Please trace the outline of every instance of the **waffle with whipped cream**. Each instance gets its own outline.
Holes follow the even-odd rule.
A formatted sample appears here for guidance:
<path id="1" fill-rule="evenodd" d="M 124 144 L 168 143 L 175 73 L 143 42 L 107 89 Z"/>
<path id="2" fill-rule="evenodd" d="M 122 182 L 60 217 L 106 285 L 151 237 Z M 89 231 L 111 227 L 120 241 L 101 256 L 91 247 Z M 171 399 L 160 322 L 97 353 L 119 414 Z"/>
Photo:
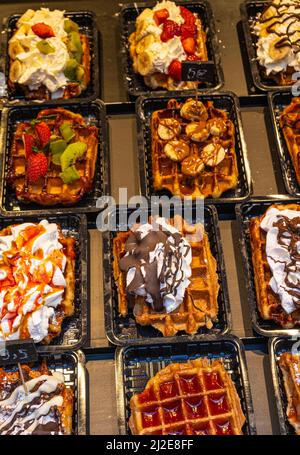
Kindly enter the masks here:
<path id="1" fill-rule="evenodd" d="M 56 337 L 60 335 L 64 319 L 74 314 L 75 270 L 75 238 L 64 235 L 59 225 L 43 220 L 38 223 L 27 222 L 6 227 L 0 231 L 0 340 L 15 340 L 32 338 L 36 343 L 48 344 Z"/>
<path id="2" fill-rule="evenodd" d="M 98 128 L 93 125 L 88 125 L 85 120 L 80 114 L 59 107 L 41 110 L 35 120 L 18 123 L 13 138 L 9 152 L 7 177 L 9 185 L 15 190 L 17 199 L 25 203 L 30 202 L 46 206 L 52 206 L 57 204 L 70 205 L 79 201 L 92 190 L 98 151 Z M 46 162 L 45 169 L 33 173 L 31 168 L 35 168 L 38 157 Z"/>
<path id="3" fill-rule="evenodd" d="M 72 421 L 74 401 L 73 391 L 65 386 L 63 374 L 57 371 L 52 372 L 48 369 L 47 365 L 44 361 L 38 369 L 32 369 L 27 365 L 21 366 L 27 394 L 24 389 L 23 383 L 21 379 L 19 371 L 7 371 L 0 368 L 0 435 L 66 435 L 72 433 Z"/>
<path id="4" fill-rule="evenodd" d="M 193 61 L 207 61 L 208 57 L 206 45 L 206 33 L 203 28 L 201 20 L 197 14 L 192 12 L 183 6 L 178 6 L 173 2 L 168 0 L 164 0 L 156 5 L 153 9 L 147 8 L 143 10 L 136 20 L 136 30 L 129 36 L 129 50 L 133 65 L 134 72 L 142 76 L 146 85 L 152 89 L 163 88 L 169 90 L 196 89 L 198 83 L 190 81 L 181 81 L 181 62 L 186 60 Z"/>
<path id="5" fill-rule="evenodd" d="M 283 205 L 275 204 L 270 206 L 262 216 L 251 219 L 249 227 L 253 266 L 258 308 L 261 317 L 265 320 L 272 320 L 284 328 L 293 328 L 300 325 L 300 265 L 298 249 L 300 244 L 300 204 L 289 204 Z"/>
<path id="6" fill-rule="evenodd" d="M 177 363 L 171 364 L 161 370 L 149 380 L 143 392 L 132 396 L 130 403 L 131 413 L 129 424 L 132 434 L 139 435 L 241 435 L 245 419 L 238 394 L 234 384 L 224 365 L 221 360 L 210 360 L 206 358 L 199 358 L 183 363 Z"/>
<path id="7" fill-rule="evenodd" d="M 289 105 L 285 108 L 281 114 L 280 119 L 280 126 L 284 136 L 288 151 L 290 155 L 294 168 L 297 182 L 300 186 L 300 97 L 294 97 Z"/>
<path id="8" fill-rule="evenodd" d="M 268 2 L 263 12 L 258 14 L 254 20 L 253 25 L 253 32 L 257 38 L 256 47 L 257 57 L 261 70 L 265 77 L 271 79 L 281 86 L 290 85 L 296 83 L 292 78 L 294 73 L 300 70 L 300 3 L 296 0 L 275 0 Z"/>
<path id="9" fill-rule="evenodd" d="M 129 311 L 133 311 L 136 322 L 143 326 L 151 325 L 165 336 L 174 336 L 179 330 L 193 335 L 201 327 L 212 328 L 213 324 L 217 319 L 218 313 L 218 295 L 219 287 L 216 261 L 211 252 L 208 237 L 202 224 L 190 225 L 177 214 L 173 219 L 167 220 L 159 217 L 149 218 L 148 224 L 141 224 L 134 226 L 129 232 L 120 232 L 113 238 L 113 271 L 118 293 L 118 308 L 120 315 L 126 317 Z"/>
<path id="10" fill-rule="evenodd" d="M 188 99 L 181 104 L 172 98 L 168 103 L 166 109 L 153 112 L 151 120 L 151 138 L 152 144 L 151 148 L 152 174 L 154 191 L 167 190 L 173 195 L 183 197 L 200 197 L 204 198 L 211 197 L 216 198 L 221 196 L 226 191 L 236 187 L 238 180 L 238 172 L 235 148 L 235 130 L 234 125 L 225 111 L 215 108 L 213 102 L 209 101 L 204 104 L 200 100 Z"/>
<path id="11" fill-rule="evenodd" d="M 10 58 L 9 67 L 9 76 L 8 85 L 13 93 L 22 92 L 27 99 L 35 99 L 44 100 L 62 98 L 66 99 L 78 96 L 86 89 L 90 81 L 90 62 L 91 58 L 89 40 L 88 36 L 80 30 L 78 25 L 65 15 L 65 11 L 55 10 L 51 11 L 47 8 L 42 8 L 36 11 L 29 9 L 21 16 L 11 37 L 8 44 L 8 53 Z"/>
<path id="12" fill-rule="evenodd" d="M 283 377 L 284 385 L 287 399 L 288 403 L 286 411 L 287 417 L 290 423 L 294 428 L 297 435 L 300 435 L 300 359 L 299 355 L 294 355 L 290 353 L 286 352 L 281 355 L 279 360 L 279 364 Z"/>

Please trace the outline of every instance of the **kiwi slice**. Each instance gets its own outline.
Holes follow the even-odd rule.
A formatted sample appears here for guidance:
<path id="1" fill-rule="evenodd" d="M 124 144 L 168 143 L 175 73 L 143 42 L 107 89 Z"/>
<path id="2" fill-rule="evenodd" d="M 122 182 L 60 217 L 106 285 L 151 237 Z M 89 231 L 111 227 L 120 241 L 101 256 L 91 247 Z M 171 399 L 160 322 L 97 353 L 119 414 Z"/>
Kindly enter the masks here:
<path id="1" fill-rule="evenodd" d="M 76 72 L 78 64 L 78 62 L 74 59 L 69 59 L 66 64 L 64 71 L 65 76 L 71 81 L 76 81 Z"/>
<path id="2" fill-rule="evenodd" d="M 72 55 L 73 58 L 80 64 L 82 60 L 82 52 L 73 52 Z"/>
<path id="3" fill-rule="evenodd" d="M 72 32 L 73 31 L 79 32 L 79 28 L 77 24 L 70 19 L 65 19 L 64 24 L 64 30 L 68 33 Z"/>
<path id="4" fill-rule="evenodd" d="M 64 140 L 68 143 L 75 135 L 75 133 L 71 127 L 69 123 L 63 123 L 60 127 L 60 132 Z"/>
<path id="5" fill-rule="evenodd" d="M 81 82 L 83 80 L 85 73 L 83 66 L 78 66 L 76 72 L 76 77 L 77 81 Z"/>
<path id="6" fill-rule="evenodd" d="M 69 144 L 61 156 L 61 163 L 63 173 L 69 167 L 74 165 L 77 159 L 81 157 L 85 152 L 87 148 L 87 145 L 83 142 L 78 141 L 71 144 Z"/>
<path id="7" fill-rule="evenodd" d="M 37 43 L 37 47 L 41 53 L 46 54 L 54 53 L 55 52 L 55 48 L 49 44 L 46 40 L 42 40 Z"/>
<path id="8" fill-rule="evenodd" d="M 74 166 L 69 166 L 69 167 L 64 170 L 64 171 L 60 173 L 60 176 L 64 183 L 68 184 L 73 182 L 74 181 L 79 179 L 81 177 Z"/>
<path id="9" fill-rule="evenodd" d="M 57 154 L 53 154 L 51 157 L 52 162 L 56 165 L 59 166 L 61 166 L 61 153 L 55 153 Z"/>
<path id="10" fill-rule="evenodd" d="M 51 142 L 50 143 L 50 150 L 51 154 L 55 155 L 56 154 L 62 154 L 67 147 L 67 143 L 65 140 L 59 139 Z"/>
<path id="11" fill-rule="evenodd" d="M 82 46 L 79 32 L 73 31 L 68 34 L 68 41 L 67 45 L 70 52 L 73 53 L 78 53 L 76 52 L 82 53 Z"/>

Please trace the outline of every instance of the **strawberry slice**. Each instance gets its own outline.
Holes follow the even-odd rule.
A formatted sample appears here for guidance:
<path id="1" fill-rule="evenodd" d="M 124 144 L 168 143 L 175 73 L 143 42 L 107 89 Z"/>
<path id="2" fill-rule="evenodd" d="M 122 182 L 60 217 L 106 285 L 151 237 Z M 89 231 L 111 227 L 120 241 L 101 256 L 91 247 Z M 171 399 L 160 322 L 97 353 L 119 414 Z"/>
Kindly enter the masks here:
<path id="1" fill-rule="evenodd" d="M 180 13 L 183 18 L 184 19 L 186 23 L 191 23 L 189 24 L 195 23 L 195 17 L 193 13 L 189 10 L 186 8 L 182 6 L 180 6 Z"/>
<path id="2" fill-rule="evenodd" d="M 196 48 L 196 43 L 194 38 L 190 37 L 187 38 L 182 40 L 182 44 L 184 49 L 187 54 L 195 54 Z"/>
<path id="3" fill-rule="evenodd" d="M 176 81 L 181 81 L 182 75 L 182 67 L 181 62 L 177 60 L 173 60 L 169 66 L 168 68 L 168 72 L 169 76 L 173 78 Z"/>
<path id="4" fill-rule="evenodd" d="M 199 61 L 201 60 L 197 55 L 193 54 L 192 55 L 188 55 L 188 58 L 187 56 L 186 61 Z"/>
<path id="5" fill-rule="evenodd" d="M 55 36 L 53 29 L 48 25 L 44 23 L 37 23 L 31 27 L 33 32 L 38 36 L 43 39 L 53 37 Z"/>
<path id="6" fill-rule="evenodd" d="M 194 24 L 185 23 L 181 25 L 181 30 L 180 28 L 182 40 L 190 37 L 195 37 L 197 32 L 197 29 L 195 24 Z"/>
<path id="7" fill-rule="evenodd" d="M 175 35 L 179 36 L 180 34 L 180 28 L 178 24 L 171 20 L 166 20 L 163 25 L 163 30 L 161 36 L 160 36 L 162 41 L 165 42 L 169 40 L 175 36 Z"/>
<path id="8" fill-rule="evenodd" d="M 51 135 L 51 131 L 48 125 L 44 122 L 40 122 L 40 123 L 35 124 L 35 130 L 39 139 L 40 143 L 42 148 L 49 143 Z"/>
<path id="9" fill-rule="evenodd" d="M 25 155 L 27 159 L 32 152 L 33 152 L 33 148 L 35 141 L 35 139 L 33 135 L 26 133 L 24 133 L 22 138 L 25 150 Z"/>
<path id="10" fill-rule="evenodd" d="M 46 156 L 42 153 L 39 153 L 35 154 L 35 153 L 30 155 L 27 161 L 27 173 L 28 179 L 30 183 L 34 183 L 38 181 L 40 177 L 44 177 L 46 175 L 48 168 L 48 164 Z"/>
<path id="11" fill-rule="evenodd" d="M 169 14 L 168 10 L 164 8 L 164 9 L 159 10 L 154 12 L 154 19 L 156 23 L 158 26 L 165 22 L 169 16 Z"/>

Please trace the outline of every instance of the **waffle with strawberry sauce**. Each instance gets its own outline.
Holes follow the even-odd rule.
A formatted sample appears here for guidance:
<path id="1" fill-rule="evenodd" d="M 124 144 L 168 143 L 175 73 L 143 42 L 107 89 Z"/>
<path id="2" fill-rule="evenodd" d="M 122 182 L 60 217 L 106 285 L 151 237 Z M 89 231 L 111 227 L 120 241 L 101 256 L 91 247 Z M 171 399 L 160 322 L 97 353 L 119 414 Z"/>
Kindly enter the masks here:
<path id="1" fill-rule="evenodd" d="M 97 157 L 98 141 L 98 127 L 86 124 L 84 119 L 81 115 L 62 108 L 40 110 L 35 120 L 18 123 L 9 152 L 8 179 L 9 183 L 15 191 L 17 199 L 24 202 L 32 202 L 47 206 L 58 204 L 69 205 L 77 202 L 92 189 Z"/>

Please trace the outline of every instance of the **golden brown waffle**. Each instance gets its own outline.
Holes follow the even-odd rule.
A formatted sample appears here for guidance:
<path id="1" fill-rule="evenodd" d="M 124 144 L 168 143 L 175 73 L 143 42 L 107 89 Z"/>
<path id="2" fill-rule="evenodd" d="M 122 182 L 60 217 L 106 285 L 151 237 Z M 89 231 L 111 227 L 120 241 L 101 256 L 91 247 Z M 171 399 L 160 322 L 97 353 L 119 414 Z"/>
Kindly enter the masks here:
<path id="1" fill-rule="evenodd" d="M 192 99 L 188 99 L 183 103 L 179 103 L 172 98 L 168 103 L 166 109 L 156 111 L 152 114 L 151 125 L 152 151 L 152 164 L 153 186 L 156 191 L 165 189 L 171 192 L 172 195 L 183 197 L 219 198 L 225 191 L 236 187 L 238 179 L 238 172 L 235 148 L 235 129 L 233 123 L 229 120 L 226 112 L 215 108 L 211 100 L 205 104 L 208 116 L 207 121 L 196 122 L 182 117 L 180 111 L 183 105 L 192 102 Z M 179 122 L 181 129 L 179 133 L 173 139 L 182 141 L 189 146 L 189 153 L 188 158 L 193 157 L 197 159 L 203 157 L 203 149 L 213 142 L 214 138 L 210 135 L 207 139 L 201 142 L 194 141 L 186 135 L 186 127 L 192 123 L 199 123 L 204 130 L 207 122 L 216 119 L 222 120 L 226 126 L 226 130 L 218 139 L 219 144 L 226 150 L 225 158 L 216 165 L 205 165 L 198 175 L 187 175 L 182 172 L 182 161 L 175 161 L 166 155 L 164 148 L 169 141 L 161 139 L 158 133 L 160 122 L 165 119 L 174 119 Z"/>
<path id="2" fill-rule="evenodd" d="M 235 387 L 221 360 L 210 360 L 206 358 L 199 358 L 185 363 L 171 364 L 157 373 L 154 377 L 149 380 L 144 391 L 133 396 L 130 401 L 131 414 L 129 424 L 132 434 L 137 435 L 173 434 L 196 435 L 223 435 L 227 434 L 238 435 L 242 434 L 242 430 L 245 420 L 241 407 L 240 400 Z"/>
<path id="3" fill-rule="evenodd" d="M 72 237 L 67 237 L 63 234 L 60 226 L 58 224 L 59 234 L 59 241 L 63 247 L 63 253 L 66 258 L 66 263 L 65 270 L 63 274 L 66 282 L 66 285 L 61 304 L 55 308 L 54 318 L 49 321 L 48 334 L 42 341 L 43 344 L 50 344 L 52 340 L 60 335 L 64 319 L 73 315 L 74 311 L 75 283 L 75 261 L 76 257 L 75 248 L 75 239 Z M 13 245 L 11 264 L 9 262 L 7 265 L 4 259 L 0 261 L 0 267 L 6 266 L 9 268 L 8 273 L 8 277 L 12 276 L 14 268 L 14 264 L 13 260 L 18 250 L 21 254 L 22 249 L 26 249 L 26 245 L 31 241 L 24 241 L 24 245 Z M 23 315 L 20 323 L 20 327 L 19 331 L 20 335 L 20 339 L 29 339 L 31 336 L 28 327 L 28 321 L 30 313 Z M 5 289 L 10 291 L 14 289 L 19 285 L 14 279 L 1 281 L 1 289 Z M 0 237 L 11 235 L 11 227 L 16 226 L 17 225 L 12 225 L 5 228 L 0 231 Z M 40 285 L 47 282 L 43 277 L 42 270 L 41 273 L 36 279 L 35 284 Z"/>
<path id="4" fill-rule="evenodd" d="M 73 204 L 77 202 L 92 189 L 96 163 L 97 159 L 98 141 L 98 128 L 95 126 L 88 126 L 81 115 L 62 108 L 43 109 L 38 113 L 37 119 L 47 123 L 52 133 L 60 137 L 59 127 L 63 123 L 69 123 L 75 134 L 74 138 L 69 143 L 80 141 L 87 145 L 87 150 L 81 158 L 77 159 L 75 165 L 76 169 L 81 177 L 71 183 L 64 183 L 60 176 L 61 168 L 52 162 L 50 151 L 44 150 L 47 155 L 48 161 L 48 170 L 46 176 L 41 178 L 35 183 L 29 183 L 27 173 L 27 162 L 24 145 L 23 136 L 24 132 L 31 134 L 36 138 L 36 133 L 32 124 L 28 122 L 19 123 L 13 138 L 11 147 L 9 151 L 8 180 L 9 183 L 15 191 L 17 199 L 24 202 L 32 202 L 47 206 L 58 204 L 69 205 Z"/>
<path id="5" fill-rule="evenodd" d="M 199 224 L 192 226 L 189 225 L 179 217 L 175 216 L 174 219 L 168 220 L 168 223 L 175 226 L 181 233 L 185 237 L 193 233 L 194 235 L 192 240 L 188 239 L 190 245 L 192 250 L 192 275 L 190 279 L 191 283 L 187 288 L 183 302 L 176 310 L 170 313 L 162 312 L 154 312 L 146 302 L 145 297 L 139 296 L 134 296 L 134 315 L 137 323 L 144 326 L 151 325 L 161 332 L 165 336 L 174 336 L 178 331 L 183 331 L 189 334 L 196 333 L 200 327 L 212 328 L 213 324 L 217 319 L 218 311 L 218 300 L 217 302 L 219 288 L 216 261 L 211 252 L 208 236 L 204 231 L 203 225 Z M 120 271 L 119 260 L 124 254 L 126 241 L 131 232 L 120 232 L 113 240 L 113 267 L 114 277 L 118 292 L 118 309 L 120 314 L 125 317 L 128 313 L 128 297 L 126 293 L 126 274 Z"/>
<path id="6" fill-rule="evenodd" d="M 58 385 L 57 389 L 54 393 L 50 394 L 43 393 L 35 399 L 35 404 L 33 404 L 34 398 L 33 394 L 29 395 L 31 399 L 27 405 L 22 407 L 21 412 L 18 412 L 11 423 L 0 430 L 0 434 L 18 434 L 30 427 L 32 421 L 25 423 L 24 428 L 20 425 L 22 421 L 30 413 L 34 413 L 37 404 L 42 405 L 46 403 L 54 396 L 61 396 L 63 401 L 61 406 L 57 406 L 49 411 L 48 415 L 52 422 L 51 427 L 45 423 L 38 426 L 32 434 L 63 434 L 67 435 L 72 433 L 72 421 L 74 402 L 74 396 L 73 391 L 62 383 Z M 0 425 L 2 412 L 1 401 L 8 398 L 17 387 L 22 385 L 19 371 L 6 371 L 0 368 Z M 33 379 L 38 378 L 43 375 L 52 376 L 51 372 L 44 361 L 39 368 L 34 370 L 27 365 L 22 365 L 22 371 L 25 383 Z M 7 408 L 3 410 L 7 420 L 10 417 Z M 39 382 L 35 387 L 38 394 L 39 388 L 43 382 Z M 18 405 L 21 401 L 21 396 L 18 401 Z"/>
<path id="7" fill-rule="evenodd" d="M 283 111 L 280 117 L 280 126 L 282 130 L 291 159 L 294 167 L 297 182 L 300 186 L 300 98 L 297 97 L 292 99 L 292 101 Z"/>
<path id="8" fill-rule="evenodd" d="M 283 376 L 285 390 L 287 398 L 288 404 L 286 411 L 288 419 L 290 423 L 294 428 L 297 435 L 300 435 L 300 359 L 298 355 L 293 355 L 287 352 L 281 355 L 279 361 L 279 365 L 281 369 Z"/>
<path id="9" fill-rule="evenodd" d="M 265 215 L 261 216 L 251 219 L 249 227 L 253 267 L 258 309 L 261 316 L 264 320 L 273 320 L 284 328 L 292 328 L 300 325 L 300 311 L 297 310 L 290 314 L 287 314 L 281 306 L 280 298 L 273 291 L 269 285 L 270 280 L 272 276 L 270 268 L 267 261 L 266 252 L 266 233 L 259 227 Z M 279 210 L 283 210 L 287 209 L 300 211 L 300 205 L 296 204 L 287 204 L 285 205 L 275 204 L 271 206 Z"/>
<path id="10" fill-rule="evenodd" d="M 192 90 L 197 88 L 200 83 L 192 81 L 176 81 L 168 75 L 160 72 L 156 72 L 152 74 L 144 76 L 143 78 L 146 85 L 153 89 L 162 88 L 170 91 L 175 90 Z M 208 61 L 208 56 L 206 42 L 207 37 L 202 25 L 202 23 L 199 17 L 197 17 L 195 23 L 197 29 L 196 40 L 196 50 L 195 54 L 199 61 Z M 133 69 L 135 73 L 140 74 L 138 60 L 141 52 L 141 42 L 144 35 L 141 38 L 136 30 L 129 36 L 129 50 L 130 56 L 133 62 Z M 144 50 L 143 46 L 142 50 Z"/>

